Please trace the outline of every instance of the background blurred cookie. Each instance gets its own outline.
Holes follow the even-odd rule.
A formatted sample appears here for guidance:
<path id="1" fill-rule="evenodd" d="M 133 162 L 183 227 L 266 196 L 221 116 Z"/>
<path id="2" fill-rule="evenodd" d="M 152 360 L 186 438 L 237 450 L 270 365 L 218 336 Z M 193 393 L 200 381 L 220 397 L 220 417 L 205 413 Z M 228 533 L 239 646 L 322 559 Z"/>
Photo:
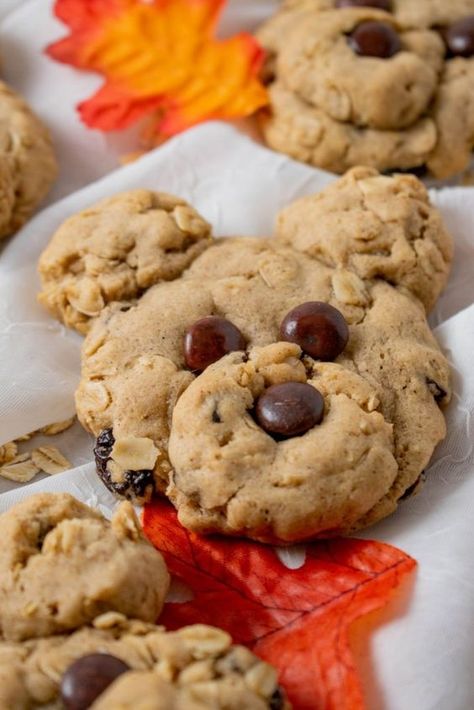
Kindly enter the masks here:
<path id="1" fill-rule="evenodd" d="M 13 234 L 26 222 L 43 199 L 56 178 L 57 166 L 49 133 L 45 127 L 20 96 L 0 81 L 0 238 Z"/>
<path id="2" fill-rule="evenodd" d="M 474 0 L 449 3 L 376 0 L 328 0 L 290 0 L 259 32 L 259 38 L 269 53 L 264 76 L 269 86 L 271 109 L 261 113 L 264 135 L 269 145 L 298 159 L 335 172 L 341 172 L 356 164 L 371 165 L 381 170 L 410 169 L 426 165 L 436 178 L 447 178 L 467 168 L 474 143 L 474 121 L 471 103 L 474 96 Z"/>

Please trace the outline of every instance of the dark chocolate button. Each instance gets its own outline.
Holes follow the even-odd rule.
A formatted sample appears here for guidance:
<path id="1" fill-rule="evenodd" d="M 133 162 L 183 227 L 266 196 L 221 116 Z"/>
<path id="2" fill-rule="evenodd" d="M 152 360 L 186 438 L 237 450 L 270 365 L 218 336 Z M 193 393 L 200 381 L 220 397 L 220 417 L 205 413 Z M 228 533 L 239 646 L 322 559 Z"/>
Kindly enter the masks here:
<path id="1" fill-rule="evenodd" d="M 93 703 L 108 687 L 118 677 L 131 669 L 120 659 L 108 654 L 97 653 L 84 656 L 75 661 L 66 671 L 62 679 L 60 689 L 62 702 L 67 710 L 87 710 Z"/>
<path id="2" fill-rule="evenodd" d="M 370 21 L 360 23 L 348 37 L 348 42 L 353 51 L 357 54 L 362 56 L 388 59 L 401 51 L 402 47 L 400 38 L 396 31 L 389 25 L 382 22 Z"/>
<path id="3" fill-rule="evenodd" d="M 184 340 L 184 354 L 187 367 L 194 371 L 203 371 L 210 365 L 229 353 L 235 351 L 244 350 L 246 346 L 245 340 L 239 329 L 229 320 L 216 316 L 209 316 L 195 322 L 186 332 Z"/>
<path id="4" fill-rule="evenodd" d="M 337 309 L 328 304 L 321 302 L 307 302 L 290 311 L 281 324 L 280 333 L 282 340 L 298 344 L 305 353 L 318 360 L 329 361 L 335 360 L 346 346 L 349 338 L 349 330 L 344 317 Z"/>
<path id="5" fill-rule="evenodd" d="M 474 56 L 474 14 L 457 22 L 444 31 L 443 35 L 449 51 L 451 55 L 461 57 L 468 58 Z"/>
<path id="6" fill-rule="evenodd" d="M 258 423 L 269 434 L 287 438 L 304 434 L 315 426 L 321 423 L 324 413 L 324 400 L 320 392 L 310 385 L 296 382 L 289 382 L 281 384 L 274 385 L 267 389 L 258 399 L 255 412 Z"/>
<path id="7" fill-rule="evenodd" d="M 391 0 L 336 0 L 336 8 L 357 7 L 370 7 L 390 12 L 392 11 L 392 4 Z"/>

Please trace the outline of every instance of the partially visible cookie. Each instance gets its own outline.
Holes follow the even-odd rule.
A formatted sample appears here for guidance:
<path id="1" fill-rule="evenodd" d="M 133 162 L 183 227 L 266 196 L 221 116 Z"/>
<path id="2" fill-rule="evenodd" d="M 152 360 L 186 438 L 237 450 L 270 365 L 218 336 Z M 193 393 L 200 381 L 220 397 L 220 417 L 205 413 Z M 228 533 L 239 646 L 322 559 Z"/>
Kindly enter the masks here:
<path id="1" fill-rule="evenodd" d="M 266 140 L 271 147 L 300 161 L 340 174 L 354 166 L 363 165 L 386 171 L 408 169 L 425 165 L 437 143 L 437 133 L 434 121 L 430 118 L 423 118 L 404 131 L 390 130 L 378 130 L 373 128 L 355 126 L 351 123 L 337 121 L 321 110 L 304 101 L 278 81 L 274 81 L 269 88 L 271 110 L 263 110 L 260 115 L 260 122 Z"/>
<path id="2" fill-rule="evenodd" d="M 2 542 L 0 553 L 0 638 L 15 641 L 55 634 L 74 629 L 89 622 L 99 614 L 111 610 L 147 621 L 154 621 L 160 613 L 169 584 L 169 576 L 162 556 L 145 540 L 131 505 L 123 503 L 109 523 L 98 513 L 67 494 L 39 494 L 28 498 L 0 516 L 0 535 Z"/>
<path id="3" fill-rule="evenodd" d="M 97 316 L 111 301 L 130 302 L 137 298 L 149 287 L 159 282 L 176 279 L 211 242 L 211 227 L 191 206 L 179 198 L 146 190 L 133 190 L 104 200 L 66 220 L 55 233 L 40 259 L 39 268 L 42 285 L 39 299 L 59 320 L 83 333 L 89 329 L 91 319 Z"/>
<path id="4" fill-rule="evenodd" d="M 50 137 L 47 130 L 21 97 L 0 81 L 0 238 L 8 236 L 18 230 L 28 219 L 47 193 L 57 174 L 57 166 Z"/>
<path id="5" fill-rule="evenodd" d="M 474 13 L 474 0 L 284 0 L 280 14 L 290 11 L 316 10 L 321 11 L 332 10 L 338 8 L 354 6 L 359 7 L 364 6 L 382 9 L 392 13 L 400 24 L 406 28 L 421 28 L 440 27 L 449 25 L 469 15 Z"/>
<path id="6" fill-rule="evenodd" d="M 64 706 L 59 693 L 64 692 L 73 707 L 75 689 L 88 699 L 95 710 L 139 709 L 148 710 L 202 710 L 212 708 L 219 710 L 270 710 L 285 710 L 290 707 L 278 683 L 276 671 L 242 646 L 233 646 L 230 636 L 219 629 L 202 625 L 190 626 L 167 634 L 163 628 L 114 614 L 106 614 L 95 619 L 92 625 L 78 629 L 68 636 L 54 636 L 18 643 L 0 642 L 0 706 L 10 710 L 37 709 L 50 702 L 60 709 Z M 93 656 L 96 685 L 80 683 L 81 665 L 92 654 L 103 654 Z M 117 679 L 108 687 L 111 665 L 117 667 Z M 97 697 L 96 690 L 102 683 L 106 690 Z M 100 675 L 108 671 L 108 682 Z M 68 675 L 68 682 L 62 681 Z"/>
<path id="7" fill-rule="evenodd" d="M 306 14 L 282 42 L 277 62 L 277 74 L 279 79 L 302 100 L 319 109 L 335 120 L 382 130 L 399 130 L 409 127 L 422 118 L 435 92 L 444 57 L 444 45 L 440 36 L 430 31 L 404 32 L 390 15 L 368 8 Z M 369 56 L 356 53 L 348 39 L 356 29 L 369 23 L 387 28 L 399 44 L 399 50 L 389 58 Z"/>
<path id="8" fill-rule="evenodd" d="M 429 169 L 440 178 L 447 178 L 468 168 L 471 160 L 472 149 L 474 145 L 474 59 L 455 58 L 446 64 L 433 108 L 433 116 L 437 126 L 438 138 L 436 145 L 427 162 Z"/>

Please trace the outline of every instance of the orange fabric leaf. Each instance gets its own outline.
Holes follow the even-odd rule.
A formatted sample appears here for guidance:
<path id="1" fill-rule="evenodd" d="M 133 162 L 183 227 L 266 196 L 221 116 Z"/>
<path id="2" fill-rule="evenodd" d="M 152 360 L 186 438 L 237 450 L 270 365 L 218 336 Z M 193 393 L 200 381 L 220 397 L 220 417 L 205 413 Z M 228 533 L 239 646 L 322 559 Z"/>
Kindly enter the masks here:
<path id="1" fill-rule="evenodd" d="M 207 119 L 232 119 L 250 115 L 268 102 L 267 93 L 258 76 L 263 60 L 263 51 L 252 36 L 245 33 L 223 40 L 215 39 L 216 27 L 226 0 L 91 0 L 56 0 L 55 11 L 58 17 L 71 28 L 71 35 L 47 47 L 48 54 L 55 59 L 82 69 L 98 72 L 105 77 L 105 84 L 92 98 L 79 105 L 79 113 L 88 126 L 106 131 L 126 128 L 144 116 L 153 114 L 156 134 L 168 137 Z"/>
<path id="2" fill-rule="evenodd" d="M 305 564 L 298 570 L 286 569 L 272 548 L 256 543 L 230 539 L 203 538 L 187 531 L 179 523 L 174 509 L 165 502 L 157 501 L 145 507 L 143 519 L 145 533 L 157 549 L 163 553 L 172 575 L 190 588 L 195 597 L 184 604 L 168 603 L 159 621 L 172 630 L 191 623 L 205 623 L 218 626 L 228 631 L 236 642 L 244 644 L 279 669 L 281 682 L 296 710 L 362 710 L 364 705 L 360 683 L 350 649 L 348 631 L 353 621 L 386 605 L 393 590 L 399 586 L 404 576 L 415 568 L 416 562 L 401 551 L 382 543 L 352 539 L 337 539 L 308 545 Z"/>

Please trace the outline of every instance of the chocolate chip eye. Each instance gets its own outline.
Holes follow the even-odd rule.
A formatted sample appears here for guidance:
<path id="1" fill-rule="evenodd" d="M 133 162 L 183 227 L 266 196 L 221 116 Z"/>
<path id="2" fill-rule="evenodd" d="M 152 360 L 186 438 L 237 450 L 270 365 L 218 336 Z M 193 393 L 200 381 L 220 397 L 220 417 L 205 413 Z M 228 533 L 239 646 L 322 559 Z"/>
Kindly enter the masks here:
<path id="1" fill-rule="evenodd" d="M 333 361 L 346 347 L 349 337 L 349 330 L 345 318 L 337 309 L 328 304 L 321 302 L 307 302 L 290 311 L 284 319 L 280 328 L 280 335 L 282 340 L 298 344 L 305 353 L 316 359 L 326 361 Z"/>
<path id="2" fill-rule="evenodd" d="M 130 670 L 130 667 L 121 660 L 109 654 L 98 653 L 84 656 L 73 663 L 66 671 L 62 679 L 60 689 L 62 702 L 67 710 L 87 710 L 93 703 L 112 683 L 117 677 Z"/>
<path id="3" fill-rule="evenodd" d="M 371 7 L 389 12 L 393 11 L 392 10 L 392 4 L 391 0 L 336 0 L 336 8 L 355 7 Z"/>
<path id="4" fill-rule="evenodd" d="M 360 56 L 373 57 L 384 59 L 388 59 L 401 51 L 402 47 L 401 41 L 397 32 L 389 25 L 382 22 L 369 21 L 360 23 L 348 37 L 348 42 L 353 51 Z"/>
<path id="5" fill-rule="evenodd" d="M 244 350 L 246 346 L 246 342 L 240 330 L 229 320 L 216 316 L 209 316 L 195 322 L 186 332 L 184 340 L 184 356 L 187 367 L 192 370 L 201 372 L 209 366 L 230 352 Z"/>
<path id="6" fill-rule="evenodd" d="M 287 438 L 302 435 L 317 425 L 321 423 L 324 413 L 324 400 L 320 392 L 309 384 L 294 382 L 289 382 L 271 386 L 261 395 L 256 404 L 255 415 L 258 423 L 267 433 L 280 437 Z"/>
<path id="7" fill-rule="evenodd" d="M 474 56 L 474 14 L 457 22 L 448 28 L 443 34 L 446 44 L 451 55 L 461 57 L 468 58 Z"/>

